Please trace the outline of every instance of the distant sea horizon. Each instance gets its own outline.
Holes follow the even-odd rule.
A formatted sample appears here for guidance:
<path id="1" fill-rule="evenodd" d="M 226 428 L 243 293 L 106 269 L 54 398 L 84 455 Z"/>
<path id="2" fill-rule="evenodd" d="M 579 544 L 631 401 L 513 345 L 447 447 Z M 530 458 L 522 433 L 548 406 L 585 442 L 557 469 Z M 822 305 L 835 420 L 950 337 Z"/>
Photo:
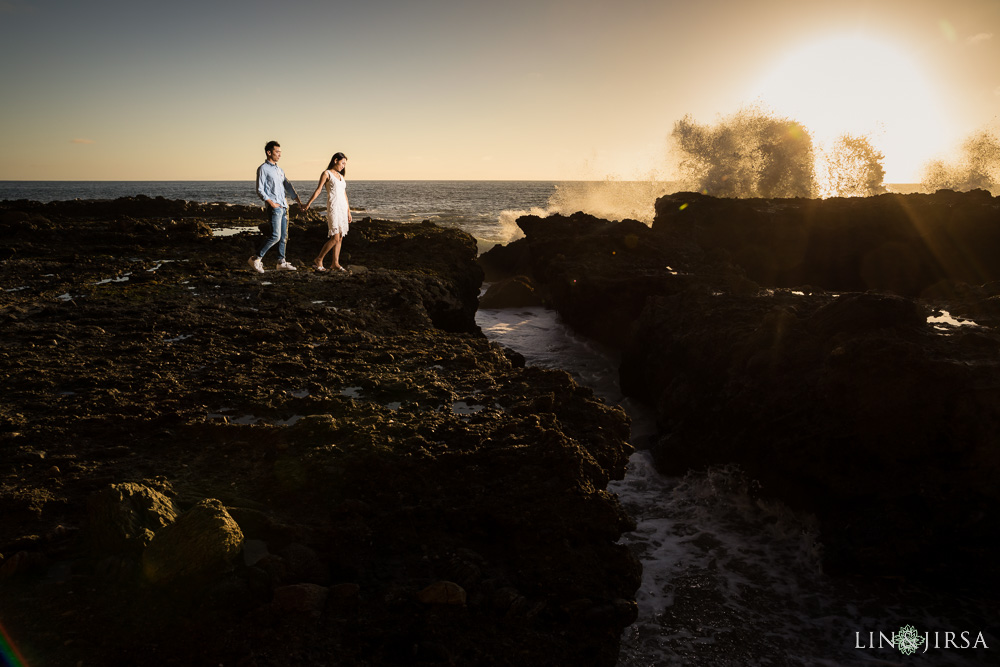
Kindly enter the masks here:
<path id="1" fill-rule="evenodd" d="M 448 227 L 457 227 L 488 243 L 504 243 L 521 234 L 515 220 L 525 215 L 571 214 L 580 211 L 609 220 L 636 219 L 650 224 L 655 214 L 654 203 L 659 196 L 688 189 L 679 181 L 580 180 L 576 181 L 516 180 L 349 180 L 347 194 L 355 219 L 369 217 L 406 223 L 429 221 Z M 253 179 L 239 180 L 114 181 L 110 180 L 69 181 L 0 180 L 0 200 L 29 200 L 43 203 L 78 200 L 110 200 L 141 195 L 206 204 L 216 203 L 262 207 Z M 303 202 L 315 191 L 317 181 L 291 180 L 298 195 Z M 906 193 L 921 190 L 916 184 L 889 184 L 890 191 Z M 326 194 L 321 192 L 310 208 L 325 208 Z"/>

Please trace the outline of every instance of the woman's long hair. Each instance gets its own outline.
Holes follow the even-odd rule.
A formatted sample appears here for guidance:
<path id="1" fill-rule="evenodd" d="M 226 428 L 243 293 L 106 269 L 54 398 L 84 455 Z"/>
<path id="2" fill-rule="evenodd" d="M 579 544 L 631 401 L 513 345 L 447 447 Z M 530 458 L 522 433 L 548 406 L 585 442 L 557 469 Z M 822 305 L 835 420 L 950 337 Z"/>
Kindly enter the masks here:
<path id="1" fill-rule="evenodd" d="M 333 156 L 327 168 L 329 170 L 333 170 L 334 166 L 337 161 L 342 159 L 346 159 L 347 156 L 340 152 L 336 152 Z M 346 165 L 339 172 L 342 176 L 346 177 Z"/>

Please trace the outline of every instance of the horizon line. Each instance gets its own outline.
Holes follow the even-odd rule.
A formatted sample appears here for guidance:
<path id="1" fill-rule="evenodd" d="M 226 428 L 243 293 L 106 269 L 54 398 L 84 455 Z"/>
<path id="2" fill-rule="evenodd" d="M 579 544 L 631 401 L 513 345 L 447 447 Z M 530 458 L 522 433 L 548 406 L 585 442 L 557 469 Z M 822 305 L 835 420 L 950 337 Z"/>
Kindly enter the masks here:
<path id="1" fill-rule="evenodd" d="M 683 179 L 614 179 L 610 178 L 590 179 L 376 179 L 369 178 L 365 179 L 350 179 L 356 182 L 463 182 L 526 183 L 599 183 L 604 182 L 615 183 L 657 182 L 668 183 L 681 183 Z M 0 179 L 0 183 L 185 183 L 212 183 L 241 182 L 254 183 L 254 178 L 248 179 L 89 179 L 85 180 L 75 179 Z M 884 181 L 883 185 L 920 185 L 921 181 Z M 316 179 L 288 179 L 292 180 L 307 180 L 312 181 Z"/>

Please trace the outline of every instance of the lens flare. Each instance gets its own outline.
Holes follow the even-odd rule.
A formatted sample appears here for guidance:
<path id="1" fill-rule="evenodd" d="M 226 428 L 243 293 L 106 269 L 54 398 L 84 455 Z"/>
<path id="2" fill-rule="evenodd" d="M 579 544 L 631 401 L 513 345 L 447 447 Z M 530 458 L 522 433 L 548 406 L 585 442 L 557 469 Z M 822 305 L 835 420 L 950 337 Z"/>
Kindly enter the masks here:
<path id="1" fill-rule="evenodd" d="M 27 663 L 13 642 L 2 624 L 0 624 L 0 667 L 27 667 Z"/>

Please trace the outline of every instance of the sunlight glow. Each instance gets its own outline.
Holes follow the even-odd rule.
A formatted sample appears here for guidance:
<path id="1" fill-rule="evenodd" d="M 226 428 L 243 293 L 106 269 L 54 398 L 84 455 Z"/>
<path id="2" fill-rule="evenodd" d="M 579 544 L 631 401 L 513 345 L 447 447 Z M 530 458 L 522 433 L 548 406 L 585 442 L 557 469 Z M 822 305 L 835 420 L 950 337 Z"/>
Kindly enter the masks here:
<path id="1" fill-rule="evenodd" d="M 772 68 L 751 92 L 753 97 L 776 112 L 798 121 L 808 128 L 819 146 L 825 148 L 843 134 L 865 135 L 885 156 L 886 182 L 915 182 L 924 163 L 943 152 L 954 143 L 953 133 L 945 119 L 933 87 L 911 58 L 890 44 L 867 37 L 853 35 L 832 37 L 813 42 L 790 53 Z"/>

